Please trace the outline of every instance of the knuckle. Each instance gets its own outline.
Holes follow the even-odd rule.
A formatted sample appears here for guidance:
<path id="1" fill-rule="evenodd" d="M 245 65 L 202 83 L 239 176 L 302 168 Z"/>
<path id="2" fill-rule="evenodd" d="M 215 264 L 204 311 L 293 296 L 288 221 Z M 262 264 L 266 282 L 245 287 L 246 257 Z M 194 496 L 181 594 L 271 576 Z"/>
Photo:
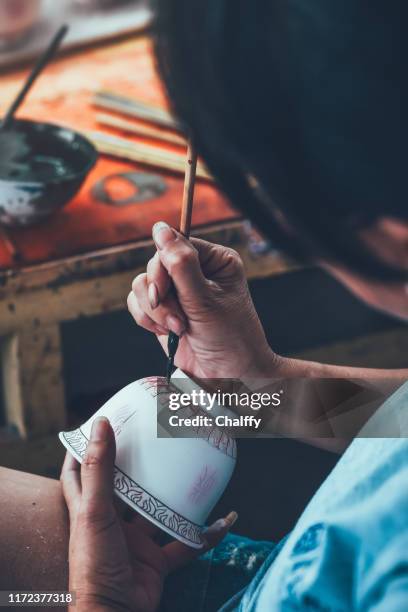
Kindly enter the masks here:
<path id="1" fill-rule="evenodd" d="M 147 328 L 151 327 L 152 323 L 154 323 L 149 316 L 144 310 L 141 306 L 134 294 L 132 300 L 131 298 L 131 303 L 128 307 L 129 311 L 137 325 L 141 327 Z"/>
<path id="2" fill-rule="evenodd" d="M 225 252 L 226 254 L 231 260 L 236 261 L 238 260 L 239 262 L 241 259 L 239 253 L 234 249 L 230 247 L 225 247 Z"/>
<path id="3" fill-rule="evenodd" d="M 133 279 L 131 287 L 133 292 L 135 292 L 137 289 L 138 280 L 139 276 L 138 276 Z"/>
<path id="4" fill-rule="evenodd" d="M 145 287 L 146 272 L 135 277 L 132 283 L 132 291 L 136 294 L 137 294 Z"/>
<path id="5" fill-rule="evenodd" d="M 132 312 L 133 308 L 133 300 L 134 296 L 133 292 L 131 292 L 128 294 L 127 301 L 127 307 L 130 312 Z"/>
<path id="6" fill-rule="evenodd" d="M 178 272 L 190 266 L 197 261 L 197 253 L 193 249 L 186 248 L 176 253 L 174 253 L 170 259 L 169 263 L 170 273 Z"/>
<path id="7" fill-rule="evenodd" d="M 226 248 L 226 255 L 228 258 L 231 266 L 237 271 L 243 271 L 244 269 L 244 265 L 241 257 L 239 253 L 235 250 L 231 248 Z"/>
<path id="8" fill-rule="evenodd" d="M 157 275 L 157 271 L 160 265 L 160 261 L 158 253 L 156 253 L 154 257 L 150 259 L 147 265 L 146 272 L 149 279 L 150 279 Z"/>
<path id="9" fill-rule="evenodd" d="M 88 447 L 83 459 L 83 468 L 86 470 L 93 470 L 98 468 L 101 464 L 103 459 L 103 455 L 106 445 L 102 442 L 90 442 Z"/>
<path id="10" fill-rule="evenodd" d="M 132 292 L 128 297 L 128 310 L 132 316 L 136 323 L 140 325 L 143 317 L 145 316 L 144 312 L 141 307 L 138 298 Z"/>
<path id="11" fill-rule="evenodd" d="M 133 316 L 134 316 L 134 319 L 137 325 L 142 326 L 143 326 L 143 318 L 140 312 L 136 312 Z"/>
<path id="12" fill-rule="evenodd" d="M 136 321 L 140 327 L 149 328 L 152 326 L 152 321 L 145 313 L 141 312 L 137 315 Z"/>

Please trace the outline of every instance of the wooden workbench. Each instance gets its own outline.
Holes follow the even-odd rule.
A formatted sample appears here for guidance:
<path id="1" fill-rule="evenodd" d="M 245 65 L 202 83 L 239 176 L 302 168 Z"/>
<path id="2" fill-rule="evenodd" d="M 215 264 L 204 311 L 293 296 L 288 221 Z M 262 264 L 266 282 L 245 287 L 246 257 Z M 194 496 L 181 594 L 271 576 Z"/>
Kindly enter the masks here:
<path id="1" fill-rule="evenodd" d="M 0 331 L 4 397 L 7 423 L 16 427 L 22 436 L 53 433 L 63 428 L 67 422 L 64 399 L 63 362 L 59 326 L 61 322 L 126 308 L 126 299 L 134 276 L 143 270 L 153 251 L 150 227 L 160 219 L 177 226 L 183 185 L 182 177 L 159 173 L 136 165 L 103 157 L 76 198 L 63 210 L 38 227 L 7 231 L 0 241 Z M 166 105 L 153 67 L 149 39 L 135 38 L 63 57 L 47 69 L 21 112 L 21 116 L 62 123 L 78 129 L 96 129 L 95 111 L 91 103 L 94 92 L 103 89 L 112 89 L 154 104 Z M 193 223 L 193 234 L 234 247 L 242 254 L 249 279 L 284 272 L 289 265 L 278 253 L 252 255 L 245 224 L 212 184 L 202 183 L 197 186 Z M 135 172 L 148 172 L 162 182 L 163 189 L 143 200 L 115 206 L 114 201 L 129 199 L 129 182 L 126 177 Z M 1 75 L 0 110 L 4 110 L 24 78 L 25 70 Z M 108 203 L 98 197 L 102 185 L 112 202 Z"/>
<path id="2" fill-rule="evenodd" d="M 63 360 L 60 339 L 59 324 L 64 321 L 74 320 L 82 316 L 96 315 L 126 308 L 126 300 L 134 276 L 145 270 L 147 260 L 154 252 L 152 240 L 139 240 L 135 242 L 16 270 L 9 270 L 1 275 L 0 300 L 0 335 L 2 339 L 2 351 L 3 385 L 7 422 L 17 427 L 21 435 L 37 435 L 54 432 L 63 428 L 66 423 L 64 384 L 62 373 Z M 248 277 L 252 279 L 280 273 L 288 269 L 288 265 L 277 252 L 254 256 L 250 251 L 247 230 L 241 220 L 208 225 L 192 233 L 214 242 L 226 244 L 238 250 L 244 261 Z"/>

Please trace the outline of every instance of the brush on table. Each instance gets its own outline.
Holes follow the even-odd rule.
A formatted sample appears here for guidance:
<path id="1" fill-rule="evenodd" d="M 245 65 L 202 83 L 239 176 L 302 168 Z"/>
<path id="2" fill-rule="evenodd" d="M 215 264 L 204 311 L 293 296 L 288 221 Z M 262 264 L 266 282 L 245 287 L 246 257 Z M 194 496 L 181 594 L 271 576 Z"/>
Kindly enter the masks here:
<path id="1" fill-rule="evenodd" d="M 177 131 L 180 131 L 180 127 L 168 111 L 162 108 L 148 104 L 140 100 L 118 95 L 115 93 L 107 91 L 100 91 L 95 94 L 92 102 L 95 107 L 107 110 L 151 123 L 158 126 Z"/>
<path id="2" fill-rule="evenodd" d="M 186 140 L 181 136 L 175 133 L 169 131 L 165 131 L 159 128 L 149 126 L 133 121 L 128 121 L 110 114 L 101 113 L 97 113 L 95 117 L 96 120 L 99 124 L 110 127 L 132 134 L 180 146 L 185 148 L 186 144 Z"/>
<path id="3" fill-rule="evenodd" d="M 61 43 L 68 31 L 68 25 L 63 25 L 57 32 L 49 45 L 39 58 L 20 91 L 3 118 L 1 124 L 1 130 L 7 130 L 12 122 L 15 114 L 22 104 L 37 79 L 56 54 L 61 44 Z"/>
<path id="4" fill-rule="evenodd" d="M 197 152 L 194 144 L 191 139 L 188 145 L 183 196 L 180 226 L 180 232 L 188 239 L 190 235 L 194 195 L 195 181 L 197 166 Z M 168 340 L 168 353 L 167 372 L 166 376 L 168 385 L 170 380 L 174 367 L 174 362 L 180 339 L 174 332 L 170 332 Z"/>
<path id="5" fill-rule="evenodd" d="M 83 130 L 82 134 L 91 141 L 100 153 L 116 158 L 135 162 L 145 165 L 158 168 L 177 174 L 185 174 L 185 155 L 175 151 L 150 145 L 110 134 L 89 130 Z M 213 179 L 203 164 L 197 163 L 197 178 L 211 183 Z"/>

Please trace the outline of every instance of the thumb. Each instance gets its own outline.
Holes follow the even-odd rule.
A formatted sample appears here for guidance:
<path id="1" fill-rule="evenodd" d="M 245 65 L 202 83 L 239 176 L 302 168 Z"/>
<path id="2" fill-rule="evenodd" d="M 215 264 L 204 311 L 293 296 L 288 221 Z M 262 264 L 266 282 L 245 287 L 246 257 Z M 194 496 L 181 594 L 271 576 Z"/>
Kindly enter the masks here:
<path id="1" fill-rule="evenodd" d="M 160 261 L 167 271 L 175 286 L 178 295 L 182 300 L 203 294 L 207 288 L 207 281 L 203 274 L 200 263 L 199 253 L 195 247 L 181 234 L 163 222 L 158 222 L 153 228 L 153 237 L 159 253 Z"/>
<path id="2" fill-rule="evenodd" d="M 92 426 L 91 437 L 81 467 L 82 501 L 84 508 L 88 514 L 95 518 L 101 517 L 105 519 L 107 510 L 112 505 L 113 497 L 113 485 L 114 463 L 116 451 L 113 431 L 107 418 L 102 417 L 95 419 Z"/>

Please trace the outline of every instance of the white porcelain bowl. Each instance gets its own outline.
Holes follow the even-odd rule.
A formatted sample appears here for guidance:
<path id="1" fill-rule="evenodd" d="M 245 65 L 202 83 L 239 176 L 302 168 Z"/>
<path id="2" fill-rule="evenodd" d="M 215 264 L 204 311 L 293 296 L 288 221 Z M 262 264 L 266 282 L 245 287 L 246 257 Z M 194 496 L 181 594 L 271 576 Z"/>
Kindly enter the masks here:
<path id="1" fill-rule="evenodd" d="M 97 416 L 106 416 L 110 421 L 115 433 L 117 452 L 115 465 L 114 488 L 117 495 L 131 507 L 172 536 L 190 546 L 197 548 L 201 547 L 201 534 L 208 516 L 224 491 L 232 475 L 236 461 L 236 443 L 226 432 L 216 427 L 197 430 L 195 438 L 183 438 L 157 437 L 157 414 L 162 410 L 167 410 L 169 389 L 164 378 L 152 377 L 133 382 L 115 395 L 92 417 L 76 431 L 60 433 L 60 440 L 76 459 L 81 462 L 88 444 L 92 423 Z"/>

